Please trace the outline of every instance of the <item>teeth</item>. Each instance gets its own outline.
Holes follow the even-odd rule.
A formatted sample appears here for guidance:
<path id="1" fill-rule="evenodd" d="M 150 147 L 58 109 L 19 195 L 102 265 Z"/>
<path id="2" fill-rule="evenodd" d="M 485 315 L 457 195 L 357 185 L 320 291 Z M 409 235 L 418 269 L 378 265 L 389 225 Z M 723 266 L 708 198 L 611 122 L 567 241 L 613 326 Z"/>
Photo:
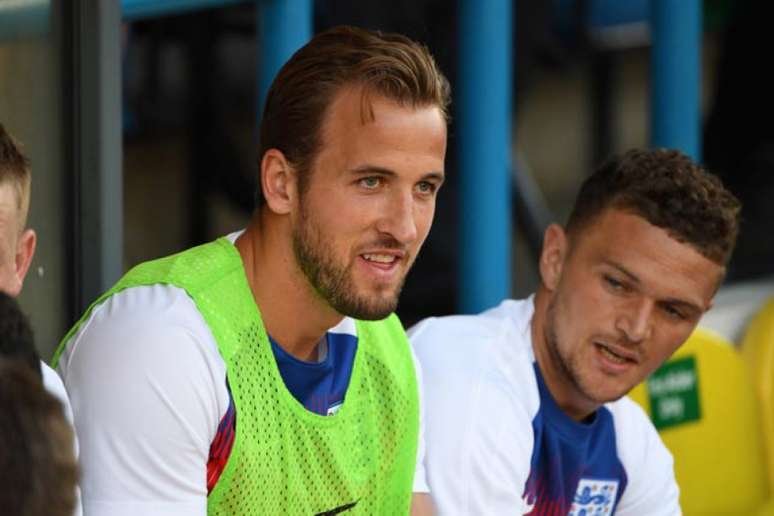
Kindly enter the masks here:
<path id="1" fill-rule="evenodd" d="M 627 359 L 619 356 L 612 352 L 611 350 L 604 346 L 600 346 L 600 348 L 605 356 L 609 358 L 611 360 L 617 363 L 623 363 L 627 362 Z"/>
<path id="2" fill-rule="evenodd" d="M 381 254 L 364 254 L 363 256 L 366 260 L 375 262 L 380 263 L 392 263 L 397 258 L 393 255 Z"/>

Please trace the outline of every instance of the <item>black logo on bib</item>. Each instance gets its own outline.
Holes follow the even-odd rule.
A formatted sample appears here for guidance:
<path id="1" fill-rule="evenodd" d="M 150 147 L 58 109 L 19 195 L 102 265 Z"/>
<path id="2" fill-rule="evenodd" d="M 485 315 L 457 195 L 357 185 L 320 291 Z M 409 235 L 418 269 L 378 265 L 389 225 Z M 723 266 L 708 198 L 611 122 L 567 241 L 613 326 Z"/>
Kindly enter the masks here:
<path id="1" fill-rule="evenodd" d="M 353 508 L 357 505 L 358 501 L 354 501 L 356 502 L 349 503 L 330 510 L 318 513 L 314 516 L 332 516 L 348 511 Z"/>

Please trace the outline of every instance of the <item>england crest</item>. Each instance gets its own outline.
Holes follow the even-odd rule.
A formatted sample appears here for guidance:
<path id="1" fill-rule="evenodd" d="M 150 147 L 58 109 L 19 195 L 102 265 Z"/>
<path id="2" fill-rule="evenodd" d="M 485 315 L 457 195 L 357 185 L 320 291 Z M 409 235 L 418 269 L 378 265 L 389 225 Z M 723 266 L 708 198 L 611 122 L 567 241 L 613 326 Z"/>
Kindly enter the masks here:
<path id="1" fill-rule="evenodd" d="M 587 479 L 580 479 L 570 510 L 569 516 L 607 516 L 611 515 L 615 504 L 619 482 L 615 480 Z"/>

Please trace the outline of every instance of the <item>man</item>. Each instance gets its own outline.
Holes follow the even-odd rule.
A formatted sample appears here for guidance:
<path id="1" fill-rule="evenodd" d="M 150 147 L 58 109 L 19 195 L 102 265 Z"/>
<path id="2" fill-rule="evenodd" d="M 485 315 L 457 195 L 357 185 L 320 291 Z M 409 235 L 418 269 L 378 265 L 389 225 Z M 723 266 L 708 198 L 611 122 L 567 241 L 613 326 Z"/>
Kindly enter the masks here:
<path id="1" fill-rule="evenodd" d="M 26 227 L 27 218 L 30 204 L 31 172 L 29 161 L 16 141 L 0 123 L 0 291 L 14 298 L 20 294 L 24 280 L 31 264 L 36 245 L 36 234 L 34 230 Z M 56 373 L 42 361 L 40 365 L 45 387 L 63 403 L 66 416 L 72 421 L 71 410 L 64 386 Z"/>
<path id="2" fill-rule="evenodd" d="M 31 170 L 28 158 L 24 155 L 21 145 L 0 125 L 0 291 L 13 298 L 17 297 L 21 292 L 24 280 L 31 264 L 36 245 L 36 232 L 26 226 L 30 202 L 31 180 Z M 29 341 L 22 343 L 30 359 L 38 362 L 45 388 L 62 403 L 65 415 L 71 424 L 73 420 L 72 410 L 62 381 L 52 368 L 38 360 L 31 334 L 21 336 L 22 340 L 29 337 Z M 3 310 L 16 311 L 15 303 L 8 304 L 5 300 Z M 75 514 L 81 514 L 80 502 L 76 492 L 76 501 Z M 24 328 L 14 328 L 22 332 L 25 328 L 31 332 L 25 321 Z M 78 444 L 76 439 L 74 445 L 77 456 Z M 11 330 L 5 326 L 2 330 Z"/>
<path id="3" fill-rule="evenodd" d="M 73 431 L 64 416 L 61 403 L 43 388 L 39 378 L 22 362 L 1 357 L 0 362 L 0 412 L 2 419 L 0 426 L 0 440 L 3 444 L 0 450 L 0 513 L 21 516 L 71 516 L 76 508 L 76 496 L 77 468 L 73 445 Z M 18 309 L 16 314 L 22 324 L 26 323 Z"/>
<path id="4" fill-rule="evenodd" d="M 298 514 L 406 514 L 413 492 L 425 493 L 417 377 L 408 341 L 393 312 L 403 280 L 430 228 L 437 190 L 443 181 L 448 85 L 426 49 L 406 38 L 343 27 L 317 35 L 282 67 L 268 94 L 261 127 L 260 189 L 256 211 L 246 230 L 176 255 L 138 266 L 95 303 L 62 342 L 58 366 L 73 402 L 82 451 L 84 509 L 87 515 Z M 427 510 L 427 494 L 419 494 L 413 500 L 415 510 Z"/>
<path id="5" fill-rule="evenodd" d="M 30 199 L 31 173 L 28 160 L 24 155 L 20 146 L 6 131 L 0 123 L 0 290 L 13 297 L 19 296 L 35 250 L 36 236 L 34 230 L 26 228 L 26 223 Z"/>
<path id="6" fill-rule="evenodd" d="M 709 309 L 724 272 L 736 238 L 740 205 L 718 180 L 676 150 L 632 151 L 598 169 L 583 185 L 565 229 L 553 224 L 546 230 L 539 268 L 542 282 L 535 296 L 522 301 L 510 300 L 479 315 L 427 319 L 409 332 L 423 369 L 427 412 L 427 477 L 439 514 L 565 514 L 670 515 L 681 513 L 671 458 L 647 417 L 625 394 L 662 364 L 689 336 L 704 312 Z"/>

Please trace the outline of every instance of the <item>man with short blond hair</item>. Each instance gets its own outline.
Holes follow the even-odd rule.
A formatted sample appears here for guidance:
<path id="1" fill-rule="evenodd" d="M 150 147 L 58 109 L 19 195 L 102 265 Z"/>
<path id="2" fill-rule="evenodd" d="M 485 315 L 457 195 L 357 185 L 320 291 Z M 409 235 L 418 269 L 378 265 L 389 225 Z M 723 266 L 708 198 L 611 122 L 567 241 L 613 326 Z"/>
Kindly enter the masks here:
<path id="1" fill-rule="evenodd" d="M 34 230 L 26 227 L 28 212 L 30 204 L 31 172 L 29 161 L 20 145 L 0 123 L 0 291 L 14 298 L 20 294 L 24 280 L 32 261 L 36 245 L 36 234 Z M 45 388 L 62 403 L 64 413 L 70 423 L 73 421 L 72 410 L 63 384 L 56 372 L 43 362 L 39 362 Z M 81 511 L 79 496 L 76 491 L 75 515 L 79 515 Z M 78 444 L 75 438 L 74 445 L 77 454 Z"/>
<path id="2" fill-rule="evenodd" d="M 31 174 L 29 162 L 18 144 L 0 123 L 0 289 L 14 297 L 18 296 L 22 289 L 24 279 L 31 263 L 35 251 L 36 237 L 34 230 L 26 228 L 26 224 L 30 201 Z"/>

